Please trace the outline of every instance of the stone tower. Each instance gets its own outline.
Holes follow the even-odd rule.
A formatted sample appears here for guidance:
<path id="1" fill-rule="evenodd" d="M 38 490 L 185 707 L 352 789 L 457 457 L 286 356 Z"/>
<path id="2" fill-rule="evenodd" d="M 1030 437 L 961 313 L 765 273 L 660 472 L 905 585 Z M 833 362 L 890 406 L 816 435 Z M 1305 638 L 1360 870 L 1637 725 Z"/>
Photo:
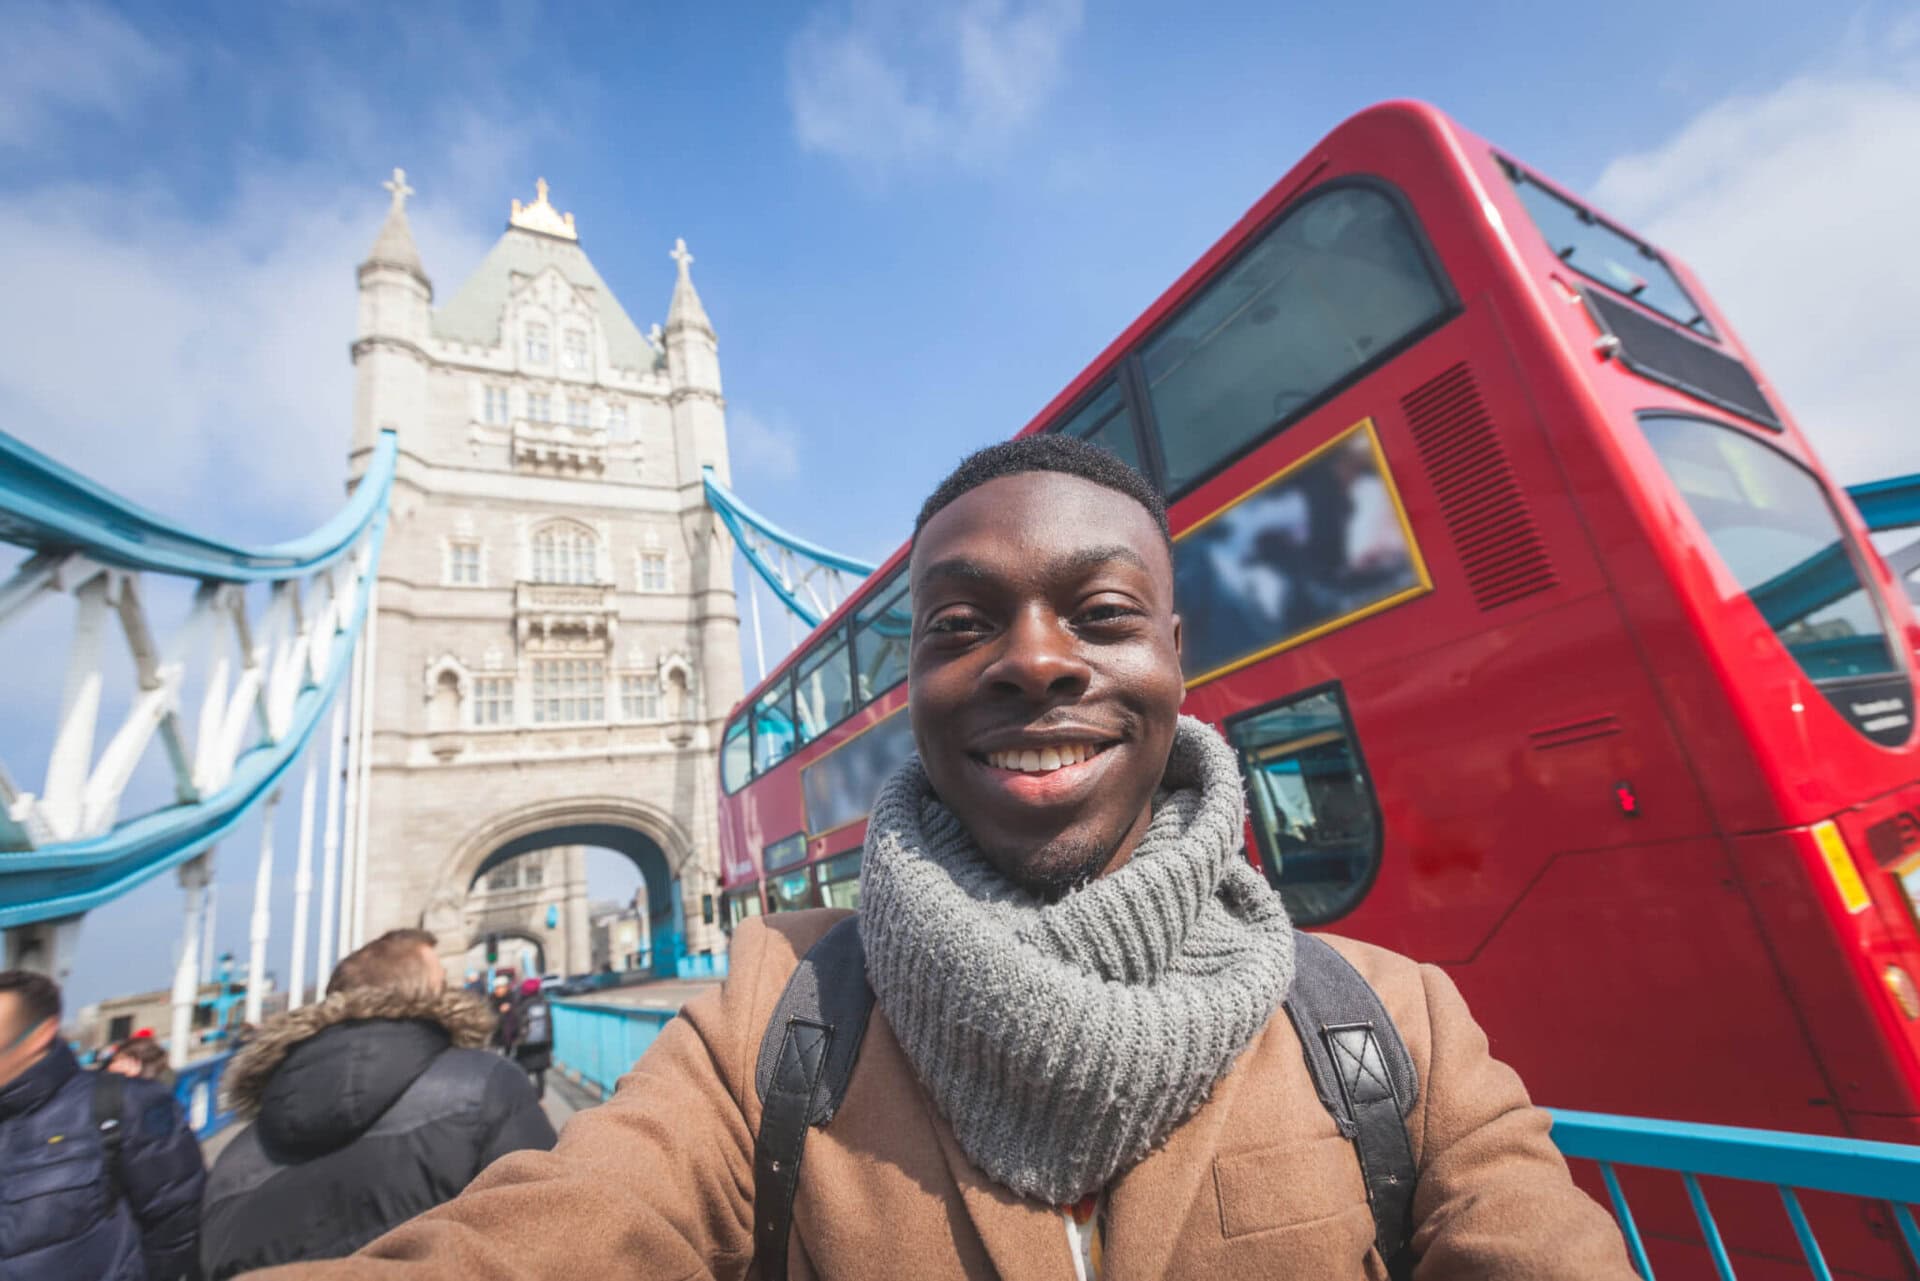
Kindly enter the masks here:
<path id="1" fill-rule="evenodd" d="M 731 542 L 703 499 L 702 468 L 729 475 L 716 334 L 693 284 L 684 241 L 671 252 L 676 274 L 665 327 L 642 333 L 586 257 L 572 214 L 555 210 L 543 179 L 531 204 L 514 201 L 506 230 L 471 277 L 439 307 L 407 221 L 405 176 L 396 170 L 386 220 L 360 270 L 352 467 L 359 474 L 380 431 L 396 431 L 401 456 L 378 584 L 364 938 L 403 924 L 433 929 L 451 965 L 474 943 L 468 893 L 502 862 L 538 849 L 600 845 L 628 855 L 646 878 L 656 970 L 719 948 L 720 933 L 706 920 L 717 868 L 716 752 L 723 718 L 742 693 Z M 561 939 L 545 939 L 548 969 L 584 972 L 591 956 L 586 900 L 569 875 Z"/>

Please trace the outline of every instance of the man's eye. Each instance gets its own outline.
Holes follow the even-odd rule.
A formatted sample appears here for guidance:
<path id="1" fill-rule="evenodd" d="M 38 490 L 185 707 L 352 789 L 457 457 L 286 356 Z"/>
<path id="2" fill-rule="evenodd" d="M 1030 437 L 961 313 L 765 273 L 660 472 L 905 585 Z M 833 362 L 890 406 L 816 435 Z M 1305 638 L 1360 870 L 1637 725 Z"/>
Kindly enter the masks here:
<path id="1" fill-rule="evenodd" d="M 1133 606 L 1115 602 L 1105 602 L 1092 605 L 1081 611 L 1079 620 L 1085 623 L 1097 624 L 1114 622 L 1140 615 L 1142 611 Z"/>
<path id="2" fill-rule="evenodd" d="M 952 613 L 939 616 L 929 622 L 926 629 L 930 633 L 963 634 L 983 630 L 987 624 L 977 616 L 969 614 Z"/>

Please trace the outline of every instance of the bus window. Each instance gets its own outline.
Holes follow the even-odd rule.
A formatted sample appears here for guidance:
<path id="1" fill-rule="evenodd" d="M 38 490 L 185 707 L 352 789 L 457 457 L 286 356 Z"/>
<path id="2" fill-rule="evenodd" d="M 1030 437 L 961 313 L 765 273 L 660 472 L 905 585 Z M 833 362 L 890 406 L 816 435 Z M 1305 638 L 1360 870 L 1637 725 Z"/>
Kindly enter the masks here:
<path id="1" fill-rule="evenodd" d="M 804 860 L 806 853 L 806 838 L 804 833 L 796 833 L 769 845 L 763 850 L 763 870 L 769 873 L 789 867 Z"/>
<path id="2" fill-rule="evenodd" d="M 1883 603 L 1858 570 L 1851 546 L 1818 479 L 1786 456 L 1743 430 L 1694 418 L 1656 414 L 1642 416 L 1642 427 L 1663 467 L 1743 593 L 1751 600 L 1808 678 L 1859 732 L 1886 747 L 1904 744 L 1912 728 L 1912 691 L 1908 675 L 1888 642 Z"/>
<path id="3" fill-rule="evenodd" d="M 1117 383 L 1110 383 L 1075 414 L 1056 429 L 1061 433 L 1081 438 L 1111 451 L 1136 470 L 1144 472 L 1131 418 L 1127 413 L 1122 394 Z"/>
<path id="4" fill-rule="evenodd" d="M 761 913 L 761 903 L 759 895 L 759 883 L 755 881 L 723 896 L 723 927 L 730 929 L 739 922 Z"/>
<path id="5" fill-rule="evenodd" d="M 1540 234 L 1558 258 L 1579 273 L 1700 334 L 1713 338 L 1713 328 L 1672 271 L 1649 246 L 1596 218 L 1591 211 L 1563 198 L 1508 161 L 1501 162 Z"/>
<path id="6" fill-rule="evenodd" d="M 769 878 L 767 909 L 769 913 L 800 910 L 820 906 L 812 881 L 812 869 L 803 867 L 789 875 Z"/>
<path id="7" fill-rule="evenodd" d="M 767 771 L 791 754 L 796 749 L 792 708 L 792 683 L 790 675 L 783 678 L 756 700 L 753 711 L 753 752 L 755 773 Z"/>
<path id="8" fill-rule="evenodd" d="M 1371 883 L 1381 847 L 1377 810 L 1338 689 L 1324 688 L 1228 722 L 1228 737 L 1239 753 L 1248 786 L 1251 816 L 1267 877 L 1279 891 L 1293 921 L 1304 926 L 1325 923 L 1353 909 Z"/>
<path id="9" fill-rule="evenodd" d="M 863 705 L 890 689 L 906 676 L 911 625 L 911 606 L 906 567 L 902 565 L 887 582 L 858 607 L 855 616 L 854 644 L 858 699 Z"/>
<path id="10" fill-rule="evenodd" d="M 836 724 L 853 710 L 852 674 L 844 631 L 836 631 L 812 652 L 802 658 L 798 668 L 796 695 L 796 713 L 800 743 L 809 742 Z"/>
<path id="11" fill-rule="evenodd" d="M 751 744 L 748 718 L 738 715 L 725 729 L 721 757 L 722 780 L 724 789 L 730 794 L 736 792 L 750 779 L 752 772 Z"/>
<path id="12" fill-rule="evenodd" d="M 822 862 L 816 866 L 820 891 L 825 906 L 857 910 L 860 902 L 860 883 L 861 851 L 857 849 Z"/>
<path id="13" fill-rule="evenodd" d="M 816 836 L 865 818 L 884 783 L 916 749 L 909 718 L 903 707 L 801 768 L 801 782 L 808 831 Z"/>
<path id="14" fill-rule="evenodd" d="M 1346 186 L 1327 191 L 1295 207 L 1144 346 L 1141 357 L 1166 468 L 1166 493 L 1176 496 L 1447 311 L 1451 302 L 1409 223 L 1389 197 L 1370 187 Z"/>

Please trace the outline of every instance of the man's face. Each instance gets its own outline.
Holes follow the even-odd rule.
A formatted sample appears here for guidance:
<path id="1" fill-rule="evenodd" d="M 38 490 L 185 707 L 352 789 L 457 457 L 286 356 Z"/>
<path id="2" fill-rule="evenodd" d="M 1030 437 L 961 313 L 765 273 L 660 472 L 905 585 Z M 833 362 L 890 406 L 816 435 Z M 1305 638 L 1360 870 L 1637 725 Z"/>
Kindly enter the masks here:
<path id="1" fill-rule="evenodd" d="M 934 789 L 998 870 L 1036 893 L 1053 896 L 1120 865 L 1145 831 L 1152 794 L 1164 774 L 1183 693 L 1170 557 L 1152 516 L 1126 496 L 1078 477 L 1036 471 L 996 479 L 967 492 L 927 521 L 912 555 L 913 628 L 910 673 L 910 714 L 917 747 Z"/>
<path id="2" fill-rule="evenodd" d="M 496 977 L 493 983 L 492 990 L 494 997 L 504 997 L 508 995 L 510 988 L 510 981 L 503 977 Z"/>
<path id="3" fill-rule="evenodd" d="M 31 1021 L 18 997 L 10 993 L 0 993 L 0 1087 L 8 1084 L 39 1060 L 49 1047 L 57 1030 L 57 1019 Z"/>

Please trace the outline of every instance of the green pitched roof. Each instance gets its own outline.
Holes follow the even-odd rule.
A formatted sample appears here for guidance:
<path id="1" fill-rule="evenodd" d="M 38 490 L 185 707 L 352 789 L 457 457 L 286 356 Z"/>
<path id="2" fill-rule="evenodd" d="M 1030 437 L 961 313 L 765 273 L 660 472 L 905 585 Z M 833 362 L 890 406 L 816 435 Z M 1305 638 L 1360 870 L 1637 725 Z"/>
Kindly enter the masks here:
<path id="1" fill-rule="evenodd" d="M 577 243 L 510 227 L 452 298 L 433 313 L 432 327 L 435 337 L 480 347 L 496 347 L 502 342 L 501 324 L 516 273 L 531 278 L 551 265 L 571 284 L 591 289 L 610 361 L 617 368 L 646 371 L 656 360 L 652 349 Z"/>

